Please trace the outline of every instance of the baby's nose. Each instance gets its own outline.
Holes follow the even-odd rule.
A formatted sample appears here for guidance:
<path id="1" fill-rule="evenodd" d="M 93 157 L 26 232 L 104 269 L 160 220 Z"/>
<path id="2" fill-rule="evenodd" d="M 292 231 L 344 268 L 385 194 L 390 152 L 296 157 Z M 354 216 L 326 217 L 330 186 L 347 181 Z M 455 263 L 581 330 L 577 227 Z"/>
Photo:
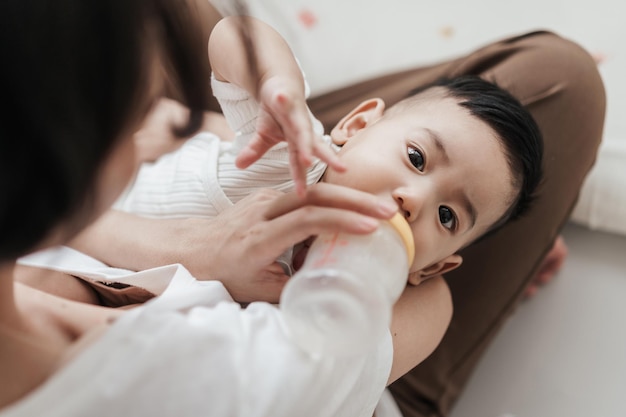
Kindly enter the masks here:
<path id="1" fill-rule="evenodd" d="M 404 216 L 406 220 L 410 223 L 416 219 L 419 214 L 421 204 L 418 198 L 405 194 L 397 193 L 394 197 L 399 207 L 400 211 Z"/>
<path id="2" fill-rule="evenodd" d="M 395 198 L 395 199 L 398 204 L 400 212 L 402 213 L 408 222 L 411 216 L 411 212 L 406 209 L 405 206 L 404 198 L 399 196 Z"/>

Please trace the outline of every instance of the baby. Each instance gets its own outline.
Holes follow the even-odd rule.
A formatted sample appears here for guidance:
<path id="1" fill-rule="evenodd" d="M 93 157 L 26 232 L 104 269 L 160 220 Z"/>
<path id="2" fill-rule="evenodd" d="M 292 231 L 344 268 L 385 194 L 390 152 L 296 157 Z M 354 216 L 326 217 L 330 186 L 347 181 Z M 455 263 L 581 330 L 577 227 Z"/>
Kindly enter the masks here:
<path id="1" fill-rule="evenodd" d="M 216 25 L 209 42 L 209 56 L 213 70 L 212 87 L 226 118 L 236 135 L 233 142 L 225 142 L 212 133 L 202 133 L 190 139 L 178 150 L 142 166 L 134 182 L 116 205 L 118 209 L 153 217 L 205 217 L 214 216 L 259 188 L 304 192 L 304 185 L 320 181 L 351 187 L 393 200 L 410 225 L 415 241 L 415 260 L 410 269 L 409 283 L 415 284 L 457 268 L 462 262 L 459 250 L 526 211 L 540 181 L 543 146 L 539 130 L 529 113 L 511 95 L 492 84 L 476 77 L 465 77 L 442 81 L 408 95 L 406 99 L 389 108 L 378 97 L 367 100 L 348 113 L 327 135 L 306 106 L 306 85 L 296 60 L 286 43 L 273 29 L 259 21 L 245 18 L 255 41 L 257 71 L 251 71 L 237 18 L 227 18 Z M 288 267 L 292 257 L 290 253 L 282 262 Z"/>

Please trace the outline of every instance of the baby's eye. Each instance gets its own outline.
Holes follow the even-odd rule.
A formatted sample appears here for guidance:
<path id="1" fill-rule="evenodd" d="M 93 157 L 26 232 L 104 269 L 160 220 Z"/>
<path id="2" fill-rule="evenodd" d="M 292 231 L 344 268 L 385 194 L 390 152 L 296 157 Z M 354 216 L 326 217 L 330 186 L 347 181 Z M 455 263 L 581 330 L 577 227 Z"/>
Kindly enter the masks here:
<path id="1" fill-rule="evenodd" d="M 420 151 L 413 147 L 408 147 L 408 154 L 411 164 L 421 172 L 423 171 L 425 162 L 424 157 Z"/>
<path id="2" fill-rule="evenodd" d="M 454 214 L 450 208 L 443 206 L 439 206 L 439 218 L 442 225 L 446 228 L 452 230 L 456 227 L 456 218 Z"/>

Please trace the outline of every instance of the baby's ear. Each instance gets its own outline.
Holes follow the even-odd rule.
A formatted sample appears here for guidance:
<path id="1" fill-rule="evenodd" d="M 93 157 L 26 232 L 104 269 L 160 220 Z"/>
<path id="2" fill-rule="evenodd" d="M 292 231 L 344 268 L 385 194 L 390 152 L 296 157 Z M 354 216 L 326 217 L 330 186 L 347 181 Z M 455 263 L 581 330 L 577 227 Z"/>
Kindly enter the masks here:
<path id="1" fill-rule="evenodd" d="M 385 104 L 383 100 L 379 98 L 373 98 L 362 102 L 343 118 L 339 122 L 331 131 L 330 135 L 334 143 L 338 145 L 343 145 L 357 132 L 380 118 L 383 114 L 385 109 Z"/>
<path id="2" fill-rule="evenodd" d="M 420 270 L 409 274 L 408 282 L 413 285 L 418 285 L 426 280 L 449 272 L 459 267 L 462 263 L 462 256 L 458 254 L 448 255 L 447 257 Z"/>

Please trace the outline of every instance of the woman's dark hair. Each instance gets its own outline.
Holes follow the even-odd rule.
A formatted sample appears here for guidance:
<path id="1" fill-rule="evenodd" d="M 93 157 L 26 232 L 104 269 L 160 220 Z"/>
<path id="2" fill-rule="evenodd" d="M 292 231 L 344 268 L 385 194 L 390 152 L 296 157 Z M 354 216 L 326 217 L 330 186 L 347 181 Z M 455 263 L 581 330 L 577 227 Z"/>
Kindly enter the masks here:
<path id="1" fill-rule="evenodd" d="M 206 42 L 194 17 L 185 2 L 174 0 L 41 0 L 37 1 L 3 0 L 0 4 L 0 94 L 5 104 L 0 119 L 0 261 L 14 259 L 30 250 L 60 221 L 75 215 L 91 201 L 91 189 L 103 162 L 133 118 L 142 115 L 138 106 L 145 106 L 157 64 L 169 70 L 191 112 L 187 125 L 178 129 L 179 134 L 189 134 L 198 128 L 209 98 L 209 70 L 206 55 Z"/>
<path id="2" fill-rule="evenodd" d="M 510 220 L 516 219 L 524 215 L 528 210 L 536 196 L 537 189 L 542 180 L 543 146 L 543 138 L 538 126 L 532 116 L 523 106 L 520 102 L 509 93 L 495 84 L 473 75 L 468 75 L 447 79 L 441 79 L 432 84 L 415 90 L 410 93 L 412 97 L 432 87 L 439 86 L 445 88 L 447 96 L 460 100 L 459 105 L 469 110 L 471 114 L 490 126 L 497 134 L 503 146 L 515 182 L 514 186 L 519 189 L 519 193 L 507 211 L 490 229 L 488 234 L 492 233 Z"/>

